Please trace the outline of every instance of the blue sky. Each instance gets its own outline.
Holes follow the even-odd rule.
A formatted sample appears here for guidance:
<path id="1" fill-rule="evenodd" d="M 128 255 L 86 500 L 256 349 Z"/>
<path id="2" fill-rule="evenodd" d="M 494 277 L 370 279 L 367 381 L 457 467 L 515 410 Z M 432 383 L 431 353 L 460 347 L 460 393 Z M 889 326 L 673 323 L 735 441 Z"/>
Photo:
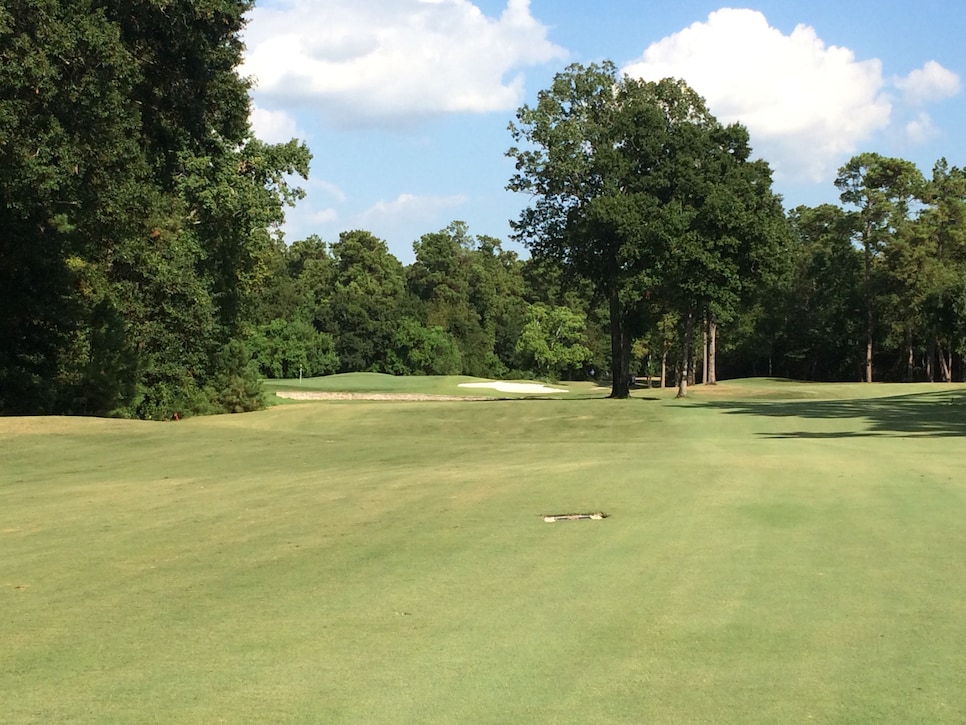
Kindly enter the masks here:
<path id="1" fill-rule="evenodd" d="M 506 128 L 520 104 L 530 103 L 565 65 L 611 59 L 625 72 L 650 80 L 668 76 L 681 77 L 706 98 L 712 112 L 723 122 L 741 121 L 749 128 L 755 153 L 770 162 L 786 207 L 837 201 L 834 171 L 856 153 L 868 151 L 910 159 L 928 176 L 936 159 L 946 157 L 951 165 L 966 166 L 966 9 L 959 2 L 873 0 L 773 0 L 727 6 L 720 2 L 597 0 L 593 3 L 564 0 L 262 0 L 251 13 L 245 35 L 247 50 L 242 72 L 254 78 L 252 122 L 257 136 L 274 143 L 298 136 L 314 154 L 306 198 L 288 213 L 285 235 L 289 243 L 313 233 L 332 243 L 343 230 L 366 229 L 387 241 L 391 252 L 407 265 L 413 260 L 412 241 L 457 219 L 468 222 L 471 233 L 500 237 L 506 248 L 526 252 L 510 239 L 509 219 L 516 218 L 528 199 L 504 190 L 513 166 L 503 155 L 512 142 Z"/>

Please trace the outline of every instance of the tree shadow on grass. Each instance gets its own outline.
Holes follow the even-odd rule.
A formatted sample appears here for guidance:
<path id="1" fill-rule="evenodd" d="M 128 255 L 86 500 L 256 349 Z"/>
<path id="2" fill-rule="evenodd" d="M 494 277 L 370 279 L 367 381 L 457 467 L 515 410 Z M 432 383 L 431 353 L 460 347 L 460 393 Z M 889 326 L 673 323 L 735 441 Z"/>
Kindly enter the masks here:
<path id="1" fill-rule="evenodd" d="M 717 401 L 701 402 L 699 406 L 723 411 L 728 414 L 747 415 L 776 418 L 796 418 L 804 420 L 838 420 L 849 421 L 840 432 L 816 432 L 804 430 L 759 434 L 771 438 L 806 438 L 821 439 L 881 436 L 908 436 L 953 437 L 966 435 L 966 391 L 939 391 L 931 393 L 924 393 L 866 399 L 811 401 L 798 400 L 777 402 L 755 401 Z"/>

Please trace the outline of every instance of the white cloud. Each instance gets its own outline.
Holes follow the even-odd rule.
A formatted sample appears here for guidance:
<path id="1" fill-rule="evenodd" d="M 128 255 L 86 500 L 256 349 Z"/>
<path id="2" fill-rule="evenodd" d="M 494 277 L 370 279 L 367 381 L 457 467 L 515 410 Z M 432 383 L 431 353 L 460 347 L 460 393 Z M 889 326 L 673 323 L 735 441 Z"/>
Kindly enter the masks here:
<path id="1" fill-rule="evenodd" d="M 317 211 L 310 214 L 308 218 L 310 222 L 317 224 L 329 224 L 338 220 L 339 216 L 337 210 L 330 208 Z"/>
<path id="2" fill-rule="evenodd" d="M 395 199 L 389 202 L 381 200 L 356 217 L 360 227 L 382 230 L 390 229 L 394 226 L 403 226 L 419 222 L 432 222 L 444 210 L 460 206 L 467 202 L 467 197 L 463 195 L 435 196 L 424 196 L 402 193 Z"/>
<path id="3" fill-rule="evenodd" d="M 244 35 L 248 50 L 242 73 L 256 78 L 255 96 L 271 104 L 298 102 L 314 105 L 327 120 L 340 125 L 394 123 L 444 112 L 482 112 L 513 109 L 523 100 L 522 68 L 563 58 L 566 51 L 547 40 L 547 29 L 530 15 L 529 0 L 509 0 L 499 18 L 486 17 L 470 0 L 292 0 L 278 7 L 255 7 Z"/>
<path id="4" fill-rule="evenodd" d="M 253 104 L 250 116 L 251 125 L 255 136 L 259 139 L 268 143 L 283 143 L 301 135 L 297 128 L 295 119 L 285 111 L 279 111 L 267 110 Z"/>
<path id="5" fill-rule="evenodd" d="M 928 113 L 922 112 L 915 119 L 905 124 L 905 133 L 907 138 L 912 144 L 919 145 L 923 144 L 939 136 L 939 132 Z"/>
<path id="6" fill-rule="evenodd" d="M 319 188 L 340 203 L 346 202 L 347 197 L 344 191 L 337 184 L 322 180 L 317 180 L 310 183 L 311 186 L 315 186 Z"/>
<path id="7" fill-rule="evenodd" d="M 889 124 L 892 110 L 890 101 L 882 91 L 884 83 L 879 59 L 858 61 L 850 49 L 826 45 L 808 25 L 798 25 L 789 36 L 769 26 L 764 14 L 753 10 L 725 9 L 712 13 L 706 22 L 700 22 L 648 46 L 642 58 L 623 69 L 627 74 L 649 80 L 671 77 L 682 78 L 705 98 L 711 111 L 724 123 L 739 121 L 749 128 L 755 152 L 770 161 L 777 176 L 790 180 L 826 181 L 837 167 L 855 152 L 858 144 Z"/>
<path id="8" fill-rule="evenodd" d="M 957 95 L 961 89 L 960 79 L 957 74 L 945 68 L 935 61 L 929 61 L 920 69 L 912 71 L 908 76 L 895 80 L 896 87 L 903 91 L 906 102 L 915 105 L 938 101 Z"/>

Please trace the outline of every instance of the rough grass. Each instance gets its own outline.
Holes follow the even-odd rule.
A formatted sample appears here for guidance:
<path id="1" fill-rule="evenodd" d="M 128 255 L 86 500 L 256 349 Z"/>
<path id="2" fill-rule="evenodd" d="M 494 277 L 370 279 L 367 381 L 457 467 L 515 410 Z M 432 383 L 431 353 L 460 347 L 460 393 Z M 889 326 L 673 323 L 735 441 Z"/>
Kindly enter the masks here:
<path id="1" fill-rule="evenodd" d="M 966 717 L 966 446 L 966 390 L 961 386 L 822 386 L 741 380 L 677 401 L 660 391 L 638 391 L 634 400 L 529 400 L 470 403 L 331 402 L 294 404 L 257 413 L 164 423 L 53 418 L 0 420 L 0 722 L 492 722 L 962 722 Z M 604 520 L 544 523 L 540 515 L 605 510 Z"/>

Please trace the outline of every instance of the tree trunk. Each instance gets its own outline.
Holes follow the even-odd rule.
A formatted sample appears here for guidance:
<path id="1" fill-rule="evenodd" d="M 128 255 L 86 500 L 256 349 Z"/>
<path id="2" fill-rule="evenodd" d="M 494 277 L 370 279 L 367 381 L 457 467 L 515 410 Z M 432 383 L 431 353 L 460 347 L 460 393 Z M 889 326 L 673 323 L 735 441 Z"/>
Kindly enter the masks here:
<path id="1" fill-rule="evenodd" d="M 948 383 L 952 381 L 950 362 L 947 358 L 942 346 L 941 342 L 937 340 L 936 344 L 937 354 L 940 365 L 940 369 L 943 383 Z"/>
<path id="2" fill-rule="evenodd" d="M 906 333 L 906 351 L 907 355 L 906 368 L 906 382 L 912 382 L 914 375 L 914 352 L 912 338 L 912 333 L 911 329 L 907 328 Z"/>
<path id="3" fill-rule="evenodd" d="M 689 316 L 688 321 L 690 328 L 690 332 L 687 349 L 688 354 L 686 370 L 687 370 L 687 380 L 688 384 L 693 386 L 696 382 L 696 366 L 695 357 L 694 334 L 694 323 L 693 316 Z"/>
<path id="4" fill-rule="evenodd" d="M 624 348 L 625 338 L 622 309 L 620 303 L 617 287 L 609 294 L 610 328 L 612 353 L 611 360 L 612 390 L 609 398 L 621 399 L 629 397 L 629 389 L 628 372 L 625 366 L 625 360 L 629 359 L 625 355 Z"/>
<path id="5" fill-rule="evenodd" d="M 664 341 L 661 362 L 660 387 L 663 390 L 667 385 L 667 365 L 669 349 L 669 345 L 667 341 Z"/>
<path id="6" fill-rule="evenodd" d="M 868 383 L 873 382 L 873 358 L 872 313 L 871 308 L 868 310 L 867 327 L 867 337 L 864 381 Z"/>
<path id="7" fill-rule="evenodd" d="M 934 343 L 929 343 L 929 345 L 926 356 L 926 378 L 929 383 L 935 382 L 934 355 Z"/>
<path id="8" fill-rule="evenodd" d="M 709 334 L 711 321 L 710 312 L 706 312 L 703 331 L 702 350 L 702 384 L 708 384 L 709 380 Z"/>
<path id="9" fill-rule="evenodd" d="M 706 367 L 708 372 L 706 383 L 709 385 L 717 385 L 716 370 L 716 353 L 717 327 L 717 322 L 712 312 L 709 316 L 708 333 L 708 352 L 706 360 Z"/>
<path id="10" fill-rule="evenodd" d="M 867 222 L 864 237 L 864 272 L 866 312 L 866 348 L 865 371 L 865 382 L 869 383 L 873 382 L 873 331 L 874 323 L 873 304 L 871 288 L 871 268 L 872 264 L 871 235 L 871 222 Z"/>
<path id="11" fill-rule="evenodd" d="M 689 380 L 692 374 L 691 366 L 692 356 L 693 316 L 690 311 L 686 314 L 685 321 L 685 325 L 682 345 L 677 398 L 682 398 L 687 397 L 687 391 Z"/>
<path id="12" fill-rule="evenodd" d="M 632 348 L 632 342 L 625 326 L 623 326 L 622 345 L 622 372 L 627 381 L 628 386 L 628 390 L 631 383 L 630 363 Z"/>

